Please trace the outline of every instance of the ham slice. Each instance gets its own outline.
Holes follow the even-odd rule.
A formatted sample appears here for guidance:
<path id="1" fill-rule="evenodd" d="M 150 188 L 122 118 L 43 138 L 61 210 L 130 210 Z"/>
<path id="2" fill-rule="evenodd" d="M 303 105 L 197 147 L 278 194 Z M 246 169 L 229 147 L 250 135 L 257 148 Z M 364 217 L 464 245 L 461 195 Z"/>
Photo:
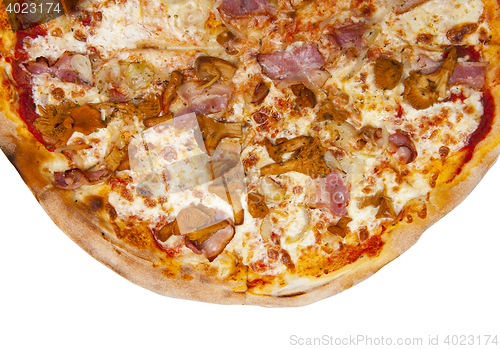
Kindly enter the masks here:
<path id="1" fill-rule="evenodd" d="M 277 82 L 279 88 L 294 84 L 301 82 L 307 87 L 311 89 L 316 89 L 322 86 L 330 76 L 323 68 L 325 64 L 325 60 L 319 51 L 316 45 L 303 45 L 294 48 L 269 54 L 259 54 L 258 61 L 266 75 Z"/>
<path id="2" fill-rule="evenodd" d="M 345 183 L 344 183 L 340 174 L 336 172 L 332 172 L 325 177 L 316 178 L 314 181 L 316 185 L 316 196 L 312 203 L 313 206 L 320 208 L 326 208 L 330 210 L 333 215 L 340 216 L 344 216 L 348 213 L 346 209 L 349 202 L 350 194 L 349 189 Z"/>
<path id="3" fill-rule="evenodd" d="M 64 172 L 54 172 L 54 181 L 57 188 L 64 189 L 76 189 L 84 185 L 92 184 L 96 184 L 103 181 L 108 179 L 111 173 L 106 170 L 89 171 L 85 172 L 77 168 L 68 170 Z"/>
<path id="4" fill-rule="evenodd" d="M 447 84 L 464 84 L 474 88 L 483 88 L 485 81 L 486 73 L 490 64 L 486 62 L 458 62 Z M 425 55 L 421 54 L 417 61 L 417 67 L 423 74 L 430 74 L 434 72 L 442 65 L 443 61 L 435 61 Z"/>
<path id="5" fill-rule="evenodd" d="M 224 249 L 234 236 L 234 230 L 233 226 L 229 225 L 217 231 L 204 242 L 198 245 L 193 242 L 186 237 L 185 240 L 186 247 L 190 248 L 194 253 L 199 254 L 203 254 L 209 261 L 213 261 Z"/>
<path id="6" fill-rule="evenodd" d="M 199 85 L 194 82 L 189 82 L 179 87 L 178 94 L 182 100 L 188 104 L 187 106 L 176 113 L 174 117 L 195 113 L 195 115 L 216 113 L 227 109 L 229 101 L 232 95 L 234 89 L 231 85 L 223 83 L 215 83 L 209 87 L 202 89 L 197 89 Z"/>
<path id="7" fill-rule="evenodd" d="M 85 78 L 72 69 L 71 62 L 72 53 L 65 52 L 53 65 L 50 65 L 46 58 L 40 57 L 34 61 L 26 63 L 25 66 L 26 70 L 35 75 L 38 75 L 46 73 L 50 75 L 59 79 L 64 82 L 73 82 L 75 83 L 88 82 Z"/>
<path id="8" fill-rule="evenodd" d="M 223 0 L 221 4 L 218 9 L 225 14 L 235 17 L 246 16 L 244 15 L 250 14 L 254 15 L 257 14 L 274 13 L 274 8 L 268 5 L 268 0 Z"/>
<path id="9" fill-rule="evenodd" d="M 402 163 L 406 164 L 414 161 L 417 156 L 417 152 L 416 148 L 411 140 L 409 136 L 399 130 L 398 130 L 393 134 L 389 135 L 389 143 L 388 150 L 396 154 L 396 155 Z"/>
<path id="10" fill-rule="evenodd" d="M 342 48 L 346 48 L 353 47 L 359 48 L 365 46 L 366 43 L 363 37 L 365 33 L 369 28 L 369 26 L 361 21 L 357 23 L 351 24 L 344 26 L 336 28 L 331 36 L 335 44 Z"/>

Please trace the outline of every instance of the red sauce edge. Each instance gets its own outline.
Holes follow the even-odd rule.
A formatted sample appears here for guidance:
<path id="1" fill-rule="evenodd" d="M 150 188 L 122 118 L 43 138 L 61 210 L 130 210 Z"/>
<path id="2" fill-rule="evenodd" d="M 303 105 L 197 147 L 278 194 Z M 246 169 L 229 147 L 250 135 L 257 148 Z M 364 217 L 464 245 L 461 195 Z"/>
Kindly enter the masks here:
<path id="1" fill-rule="evenodd" d="M 486 137 L 491 131 L 495 114 L 495 104 L 493 96 L 489 90 L 483 91 L 482 105 L 483 103 L 483 115 L 477 128 L 470 136 L 467 144 L 464 148 L 467 152 L 463 165 L 464 165 L 472 159 L 474 151 L 478 143 L 485 139 Z M 457 174 L 461 173 L 461 169 L 460 169 Z"/>
<path id="2" fill-rule="evenodd" d="M 26 124 L 29 131 L 36 139 L 38 141 L 45 146 L 47 150 L 52 151 L 54 150 L 54 146 L 46 143 L 41 133 L 36 128 L 33 123 L 39 116 L 36 112 L 36 106 L 33 99 L 33 94 L 30 74 L 20 65 L 28 59 L 23 42 L 26 37 L 34 38 L 38 36 L 46 34 L 46 29 L 39 27 L 35 27 L 25 31 L 17 32 L 17 40 L 15 48 L 15 58 L 13 64 L 13 77 L 16 83 L 20 87 L 18 114 L 20 117 Z"/>

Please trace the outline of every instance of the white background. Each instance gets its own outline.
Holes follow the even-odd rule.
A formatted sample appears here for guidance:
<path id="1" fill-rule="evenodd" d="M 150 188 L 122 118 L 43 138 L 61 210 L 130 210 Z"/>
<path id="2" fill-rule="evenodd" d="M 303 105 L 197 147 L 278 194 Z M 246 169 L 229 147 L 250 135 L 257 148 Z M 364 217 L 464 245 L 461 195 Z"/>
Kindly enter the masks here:
<path id="1" fill-rule="evenodd" d="M 455 347 L 442 345 L 446 335 L 497 335 L 500 341 L 500 252 L 500 182 L 500 164 L 495 165 L 472 194 L 456 209 L 426 232 L 414 247 L 369 279 L 339 295 L 302 308 L 269 309 L 252 306 L 222 306 L 162 297 L 128 282 L 89 256 L 60 231 L 44 213 L 15 170 L 0 151 L 0 210 L 1 234 L 0 269 L 0 348 L 191 348 L 215 345 L 219 348 L 286 348 L 308 338 L 320 337 L 325 347 L 357 347 L 328 342 L 330 337 L 347 339 L 351 336 L 366 335 L 373 340 L 405 338 L 422 338 L 425 347 L 430 337 L 439 336 L 440 348 Z"/>

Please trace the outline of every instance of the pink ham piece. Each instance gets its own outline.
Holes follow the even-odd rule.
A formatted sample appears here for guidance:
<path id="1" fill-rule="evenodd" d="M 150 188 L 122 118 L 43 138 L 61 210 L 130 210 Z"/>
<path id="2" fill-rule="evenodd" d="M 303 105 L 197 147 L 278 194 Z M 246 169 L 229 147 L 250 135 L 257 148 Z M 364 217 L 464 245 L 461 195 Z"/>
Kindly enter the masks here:
<path id="1" fill-rule="evenodd" d="M 490 64 L 486 62 L 458 62 L 447 84 L 464 84 L 474 88 L 483 88 L 485 81 L 486 73 Z M 417 67 L 423 74 L 430 74 L 434 72 L 442 65 L 443 61 L 435 61 L 423 54 L 418 56 Z"/>
<path id="2" fill-rule="evenodd" d="M 489 65 L 487 62 L 459 62 L 456 66 L 447 84 L 465 84 L 473 88 L 481 88 L 484 86 L 485 82 L 486 73 L 488 69 Z"/>
<path id="3" fill-rule="evenodd" d="M 398 158 L 400 162 L 406 164 L 414 161 L 417 156 L 417 151 L 415 146 L 411 140 L 408 135 L 405 134 L 398 129 L 394 134 L 389 135 L 389 143 L 388 150 L 393 153 L 395 153 Z"/>
<path id="4" fill-rule="evenodd" d="M 178 94 L 182 100 L 188 104 L 187 106 L 176 113 L 174 117 L 178 117 L 186 114 L 195 113 L 195 115 L 216 113 L 227 109 L 229 101 L 232 95 L 234 89 L 231 85 L 223 83 L 215 83 L 209 87 L 202 89 L 196 89 L 199 85 L 194 82 L 189 82 L 179 87 Z"/>
<path id="5" fill-rule="evenodd" d="M 221 12 L 230 16 L 237 17 L 244 16 L 248 14 L 253 14 L 251 15 L 259 14 L 274 13 L 274 8 L 268 5 L 268 0 L 223 0 L 221 4 L 218 8 Z"/>
<path id="6" fill-rule="evenodd" d="M 81 186 L 89 183 L 83 171 L 79 169 L 71 169 L 64 172 L 54 172 L 54 178 L 56 187 L 63 189 L 75 189 L 81 187 Z"/>
<path id="7" fill-rule="evenodd" d="M 26 70 L 35 75 L 38 75 L 46 73 L 50 75 L 59 79 L 64 82 L 70 82 L 79 83 L 83 82 L 88 83 L 85 78 L 73 70 L 71 66 L 71 58 L 73 54 L 66 52 L 54 63 L 56 64 L 50 65 L 46 58 L 42 57 L 38 57 L 35 61 L 29 62 L 25 64 Z"/>
<path id="8" fill-rule="evenodd" d="M 77 168 L 68 170 L 64 172 L 54 172 L 54 181 L 57 188 L 64 189 L 76 189 L 84 185 L 92 184 L 96 184 L 103 181 L 108 179 L 111 173 L 106 170 L 89 171 L 85 172 Z"/>
<path id="9" fill-rule="evenodd" d="M 269 54 L 259 54 L 258 61 L 266 75 L 277 82 L 279 88 L 294 84 L 301 82 L 307 87 L 311 89 L 316 89 L 322 86 L 330 76 L 326 71 L 322 70 L 325 64 L 325 60 L 319 51 L 316 45 L 303 45 L 294 48 Z"/>
<path id="10" fill-rule="evenodd" d="M 190 248 L 194 253 L 199 254 L 203 254 L 210 262 L 214 260 L 224 249 L 234 236 L 234 228 L 229 225 L 224 228 L 220 229 L 211 236 L 206 241 L 199 245 L 197 245 L 186 237 L 185 240 L 186 247 Z"/>
<path id="11" fill-rule="evenodd" d="M 369 26 L 361 21 L 357 23 L 351 24 L 337 28 L 336 28 L 331 36 L 335 44 L 342 48 L 347 48 L 354 47 L 359 48 L 367 45 L 363 37 L 365 33 L 369 28 Z"/>
<path id="12" fill-rule="evenodd" d="M 330 210 L 333 215 L 340 216 L 345 216 L 347 212 L 346 208 L 349 202 L 350 194 L 349 189 L 345 183 L 344 183 L 340 174 L 336 172 L 332 172 L 325 177 L 316 178 L 314 181 L 316 185 L 316 197 L 312 204 L 319 208 L 326 208 Z"/>

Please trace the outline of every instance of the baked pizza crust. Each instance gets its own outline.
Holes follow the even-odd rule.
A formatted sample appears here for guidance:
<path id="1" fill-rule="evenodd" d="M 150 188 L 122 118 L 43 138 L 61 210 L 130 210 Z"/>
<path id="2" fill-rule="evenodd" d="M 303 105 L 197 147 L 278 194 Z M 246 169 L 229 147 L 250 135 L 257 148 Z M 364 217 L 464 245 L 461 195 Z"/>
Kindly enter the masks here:
<path id="1" fill-rule="evenodd" d="M 54 187 L 48 176 L 41 175 L 37 164 L 47 160 L 51 156 L 39 142 L 34 139 L 16 113 L 16 92 L 6 71 L 0 78 L 0 147 L 17 170 L 36 198 L 57 226 L 90 255 L 120 275 L 132 282 L 159 294 L 171 297 L 223 304 L 246 304 L 273 307 L 289 307 L 306 305 L 342 292 L 369 277 L 410 248 L 428 228 L 465 199 L 495 162 L 500 153 L 500 108 L 495 109 L 491 131 L 475 148 L 471 158 L 451 180 L 441 181 L 431 193 L 424 215 L 418 213 L 422 206 L 422 202 L 410 202 L 383 236 L 384 246 L 381 252 L 375 257 L 360 258 L 355 262 L 335 272 L 335 276 L 327 283 L 303 293 L 281 296 L 256 295 L 241 289 L 241 283 L 245 282 L 244 275 L 231 282 L 221 281 L 209 274 L 206 269 L 183 268 L 179 265 L 163 266 L 157 252 L 144 255 L 114 238 L 108 222 L 86 206 L 75 204 L 71 196 L 61 190 Z M 496 106 L 500 106 L 500 22 L 493 20 L 500 15 L 499 6 L 497 0 L 486 0 L 486 18 L 491 25 L 492 37 L 491 44 L 485 53 L 491 65 L 487 75 L 487 85 L 492 94 Z M 2 36 L 3 52 L 7 53 L 14 45 L 12 33 L 4 31 L 8 23 L 2 15 Z M 171 273 L 176 267 L 178 272 Z"/>

